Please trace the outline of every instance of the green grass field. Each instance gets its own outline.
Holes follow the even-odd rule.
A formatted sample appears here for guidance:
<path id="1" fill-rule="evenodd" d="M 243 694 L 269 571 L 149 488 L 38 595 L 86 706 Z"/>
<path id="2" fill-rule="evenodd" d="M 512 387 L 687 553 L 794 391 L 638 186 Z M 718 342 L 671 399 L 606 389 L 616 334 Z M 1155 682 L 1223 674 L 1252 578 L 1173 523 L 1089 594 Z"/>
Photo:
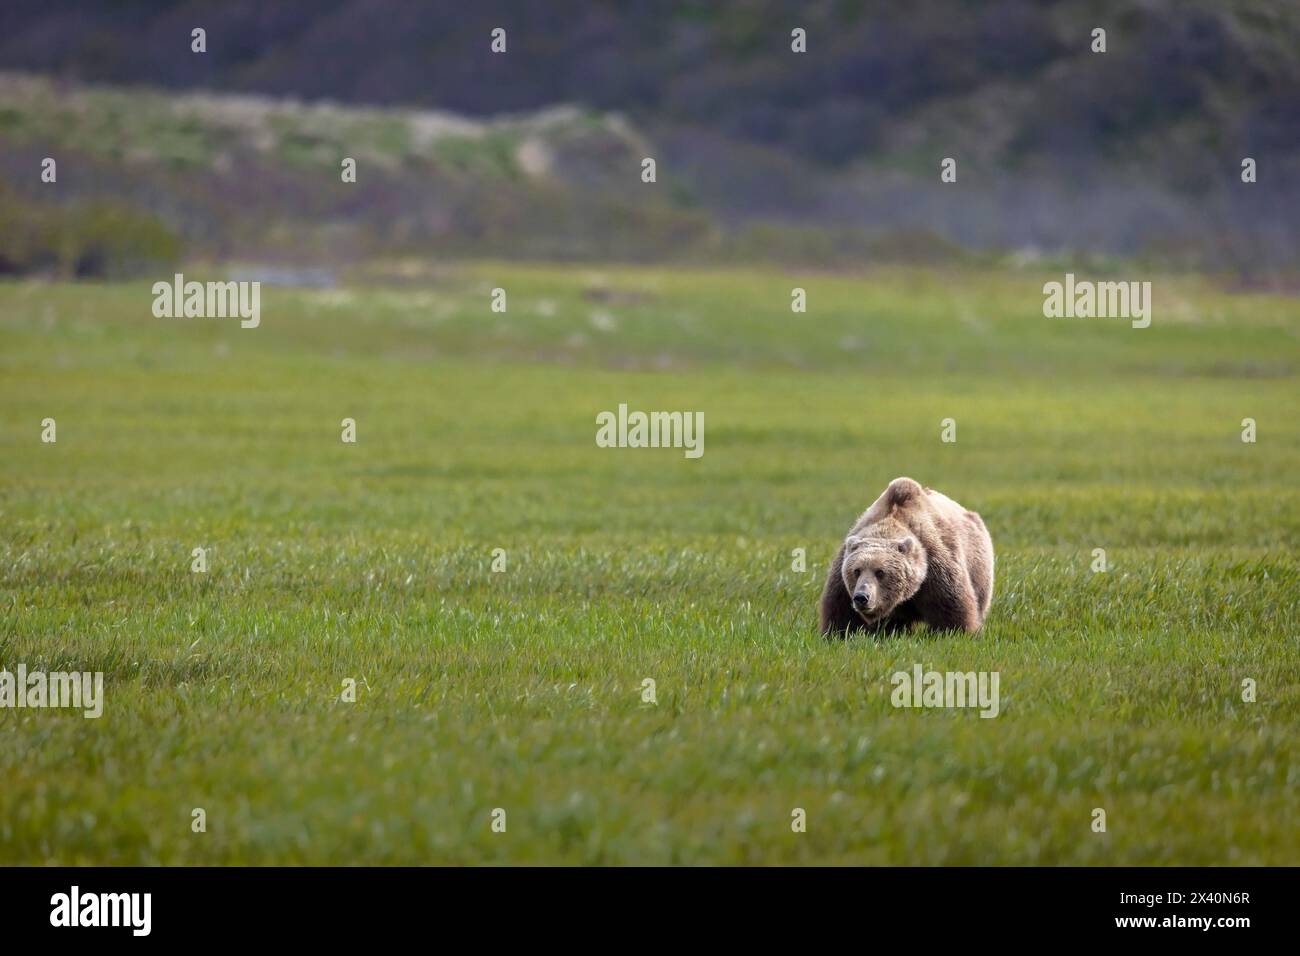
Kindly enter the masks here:
<path id="1" fill-rule="evenodd" d="M 1043 274 L 872 272 L 860 277 L 752 272 L 556 269 L 481 264 L 380 285 L 318 291 L 263 289 L 261 328 L 244 331 L 235 320 L 153 319 L 149 282 L 115 285 L 0 284 L 0 667 L 105 672 L 104 717 L 54 710 L 0 710 L 0 862 L 34 864 L 375 863 L 1300 864 L 1300 390 L 1300 299 L 1222 293 L 1200 279 L 1154 279 L 1154 324 L 1042 318 Z M 852 521 L 892 478 L 906 473 L 983 513 L 999 557 L 993 610 L 982 633 L 827 642 L 816 633 L 816 605 L 828 560 Z M 618 407 L 705 412 L 705 454 L 596 448 L 595 414 Z M 1001 714 L 892 708 L 890 675 L 919 663 L 927 669 L 1000 672 Z M 808 289 L 809 313 L 790 313 L 794 285 Z M 191 550 L 208 548 L 209 573 L 191 573 Z M 508 312 L 489 311 L 491 287 L 507 289 Z M 342 418 L 357 420 L 357 444 L 340 442 Z M 43 418 L 57 419 L 57 444 L 40 442 Z M 941 419 L 956 419 L 957 443 L 940 442 Z M 1093 548 L 1106 548 L 1110 571 L 1092 573 Z M 1257 420 L 1258 442 L 1241 441 L 1243 418 Z M 791 832 L 793 808 L 807 811 L 807 833 Z M 492 809 L 507 811 L 506 833 L 491 832 Z M 642 703 L 643 679 L 656 681 L 657 705 Z M 493 548 L 506 549 L 507 571 L 491 572 Z M 191 832 L 191 810 L 202 807 L 208 831 Z M 795 548 L 807 549 L 807 572 L 791 570 Z M 356 703 L 340 700 L 345 679 L 357 681 Z M 1096 807 L 1107 810 L 1106 833 L 1091 829 Z M 1244 679 L 1257 681 L 1257 701 L 1242 701 Z"/>

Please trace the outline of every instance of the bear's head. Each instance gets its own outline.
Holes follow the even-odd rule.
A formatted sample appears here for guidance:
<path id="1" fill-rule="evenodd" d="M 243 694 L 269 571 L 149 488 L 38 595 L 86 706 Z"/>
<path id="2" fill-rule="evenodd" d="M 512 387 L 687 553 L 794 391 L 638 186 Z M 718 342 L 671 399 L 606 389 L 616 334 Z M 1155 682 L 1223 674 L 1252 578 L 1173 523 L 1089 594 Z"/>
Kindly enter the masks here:
<path id="1" fill-rule="evenodd" d="M 914 537 L 903 528 L 887 528 L 875 526 L 846 539 L 842 571 L 844 586 L 852 598 L 854 611 L 868 624 L 878 623 L 891 613 L 898 605 L 914 596 L 925 579 L 928 567 L 925 551 Z"/>

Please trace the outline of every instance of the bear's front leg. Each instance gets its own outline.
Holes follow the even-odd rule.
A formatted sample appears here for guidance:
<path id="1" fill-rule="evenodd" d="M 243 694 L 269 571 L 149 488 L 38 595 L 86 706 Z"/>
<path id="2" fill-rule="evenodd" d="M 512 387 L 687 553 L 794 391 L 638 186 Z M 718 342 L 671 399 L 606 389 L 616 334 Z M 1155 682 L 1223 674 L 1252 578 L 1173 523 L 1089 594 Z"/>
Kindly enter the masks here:
<path id="1" fill-rule="evenodd" d="M 916 602 L 923 623 L 935 630 L 959 630 L 971 633 L 978 631 L 982 623 L 977 598 L 965 571 L 945 556 L 931 556 L 927 576 L 918 593 Z"/>
<path id="2" fill-rule="evenodd" d="M 846 545 L 842 544 L 831 563 L 820 606 L 820 625 L 822 634 L 844 637 L 848 633 L 863 627 L 863 622 L 853 609 L 851 597 L 844 585 L 842 575 L 842 565 Z"/>

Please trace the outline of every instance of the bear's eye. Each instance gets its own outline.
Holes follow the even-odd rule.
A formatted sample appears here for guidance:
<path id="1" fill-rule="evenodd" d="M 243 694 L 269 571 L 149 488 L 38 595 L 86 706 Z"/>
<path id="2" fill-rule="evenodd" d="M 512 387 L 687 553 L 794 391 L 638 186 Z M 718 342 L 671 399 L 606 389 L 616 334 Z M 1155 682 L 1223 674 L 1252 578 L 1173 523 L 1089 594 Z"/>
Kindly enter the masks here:
<path id="1" fill-rule="evenodd" d="M 883 570 L 876 570 L 875 575 L 876 579 L 883 581 L 885 576 Z"/>

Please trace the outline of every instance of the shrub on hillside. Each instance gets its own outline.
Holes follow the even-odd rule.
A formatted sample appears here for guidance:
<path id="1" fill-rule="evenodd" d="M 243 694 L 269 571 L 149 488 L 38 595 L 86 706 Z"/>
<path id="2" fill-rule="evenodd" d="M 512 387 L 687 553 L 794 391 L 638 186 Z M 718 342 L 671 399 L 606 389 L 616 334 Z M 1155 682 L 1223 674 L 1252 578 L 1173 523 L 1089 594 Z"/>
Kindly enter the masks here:
<path id="1" fill-rule="evenodd" d="M 64 207 L 21 200 L 9 194 L 0 196 L 0 275 L 56 275 L 67 278 L 122 278 L 170 267 L 178 258 L 182 249 L 180 237 L 156 216 L 113 200 L 97 200 L 83 205 Z"/>

